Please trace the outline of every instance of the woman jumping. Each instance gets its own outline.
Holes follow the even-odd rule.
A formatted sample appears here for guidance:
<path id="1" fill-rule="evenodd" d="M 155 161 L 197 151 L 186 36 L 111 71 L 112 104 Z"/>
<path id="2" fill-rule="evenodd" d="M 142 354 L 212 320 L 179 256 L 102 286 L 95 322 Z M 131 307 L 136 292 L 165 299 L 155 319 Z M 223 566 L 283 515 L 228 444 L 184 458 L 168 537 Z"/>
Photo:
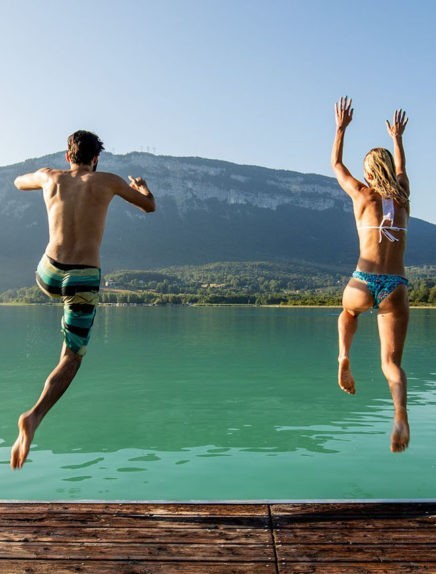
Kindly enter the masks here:
<path id="1" fill-rule="evenodd" d="M 375 148 L 368 152 L 364 159 L 364 183 L 354 178 L 342 162 L 345 130 L 354 117 L 350 99 L 343 97 L 335 104 L 336 132 L 331 157 L 331 164 L 339 184 L 352 200 L 359 240 L 360 252 L 357 267 L 343 293 L 343 310 L 338 320 L 339 340 L 339 360 L 338 384 L 348 394 L 355 394 L 355 382 L 351 372 L 349 354 L 359 314 L 371 308 L 379 309 L 377 316 L 381 350 L 381 362 L 382 370 L 388 382 L 394 405 L 394 421 L 391 443 L 392 452 L 403 452 L 409 444 L 409 428 L 407 414 L 407 379 L 401 363 L 408 322 L 409 310 L 404 264 L 404 256 L 409 215 L 409 182 L 406 172 L 402 136 L 408 121 L 403 110 L 395 111 L 392 125 L 387 121 L 387 130 L 393 141 L 394 156 L 385 148 Z"/>

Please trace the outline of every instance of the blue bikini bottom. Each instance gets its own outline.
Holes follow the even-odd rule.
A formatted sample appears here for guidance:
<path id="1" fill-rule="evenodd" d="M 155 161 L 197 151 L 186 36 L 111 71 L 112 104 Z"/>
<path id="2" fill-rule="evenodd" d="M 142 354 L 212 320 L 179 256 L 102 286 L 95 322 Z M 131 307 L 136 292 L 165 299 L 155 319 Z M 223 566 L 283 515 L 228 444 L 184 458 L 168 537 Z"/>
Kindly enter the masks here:
<path id="1" fill-rule="evenodd" d="M 358 271 L 354 271 L 353 278 L 359 279 L 365 283 L 374 300 L 373 308 L 378 309 L 381 302 L 389 295 L 400 285 L 408 285 L 408 281 L 406 278 L 399 275 L 385 274 L 374 274 Z"/>

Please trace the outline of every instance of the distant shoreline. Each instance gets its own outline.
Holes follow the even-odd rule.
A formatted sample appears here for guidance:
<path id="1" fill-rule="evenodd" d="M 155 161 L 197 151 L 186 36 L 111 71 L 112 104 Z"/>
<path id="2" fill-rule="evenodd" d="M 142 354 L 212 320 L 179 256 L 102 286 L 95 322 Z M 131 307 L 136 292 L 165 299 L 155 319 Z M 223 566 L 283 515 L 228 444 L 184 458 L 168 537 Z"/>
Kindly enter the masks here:
<path id="1" fill-rule="evenodd" d="M 249 303 L 192 303 L 194 304 L 180 303 L 149 304 L 143 303 L 99 303 L 97 307 L 112 307 L 116 308 L 135 307 L 148 307 L 153 308 L 176 307 L 213 307 L 266 308 L 275 308 L 288 309 L 297 308 L 342 309 L 341 305 L 300 305 L 289 305 L 273 304 L 269 305 Z M 58 307 L 62 307 L 62 303 L 26 303 L 4 302 L 0 302 L 0 307 L 33 307 L 37 306 Z M 430 305 L 410 305 L 409 309 L 426 309 L 435 310 L 436 306 Z M 368 311 L 374 310 L 370 308 Z"/>

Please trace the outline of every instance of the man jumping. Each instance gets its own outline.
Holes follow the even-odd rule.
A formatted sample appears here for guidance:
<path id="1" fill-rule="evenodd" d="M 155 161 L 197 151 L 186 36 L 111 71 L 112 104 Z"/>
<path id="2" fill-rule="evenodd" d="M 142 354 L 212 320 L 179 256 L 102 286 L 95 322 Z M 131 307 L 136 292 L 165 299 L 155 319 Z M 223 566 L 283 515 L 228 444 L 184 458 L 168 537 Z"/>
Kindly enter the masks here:
<path id="1" fill-rule="evenodd" d="M 35 431 L 46 414 L 65 392 L 78 371 L 88 343 L 97 305 L 101 273 L 100 268 L 100 247 L 104 231 L 108 207 L 113 197 L 117 195 L 146 212 L 153 212 L 155 208 L 154 198 L 143 178 L 129 176 L 130 185 L 117 175 L 110 173 L 96 172 L 100 152 L 104 149 L 102 142 L 95 134 L 81 130 L 69 136 L 66 159 L 70 166 L 70 170 L 61 170 L 44 168 L 15 178 L 15 186 L 21 190 L 42 189 L 48 216 L 49 232 L 49 242 L 36 271 L 36 283 L 48 296 L 62 299 L 64 306 L 62 325 L 64 341 L 59 362 L 47 379 L 39 399 L 31 409 L 18 418 L 19 435 L 12 448 L 10 465 L 13 469 L 21 468 L 26 460 Z"/>

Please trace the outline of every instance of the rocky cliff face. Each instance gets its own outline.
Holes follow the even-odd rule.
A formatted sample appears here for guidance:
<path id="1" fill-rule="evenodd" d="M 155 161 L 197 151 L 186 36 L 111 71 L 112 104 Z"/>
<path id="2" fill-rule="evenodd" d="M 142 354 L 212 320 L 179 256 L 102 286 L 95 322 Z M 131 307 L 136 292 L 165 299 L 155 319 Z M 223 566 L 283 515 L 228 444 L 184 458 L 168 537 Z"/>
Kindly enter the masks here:
<path id="1" fill-rule="evenodd" d="M 349 203 L 345 199 L 335 180 L 320 175 L 307 175 L 294 172 L 234 164 L 227 162 L 196 158 L 180 158 L 155 156 L 148 154 L 133 153 L 123 156 L 105 155 L 102 168 L 122 174 L 131 171 L 143 174 L 159 187 L 159 197 L 169 197 L 174 200 L 180 213 L 192 208 L 192 201 L 203 202 L 212 199 L 232 205 L 245 205 L 274 210 L 283 205 L 290 205 L 320 211 L 332 208 L 338 204 L 349 211 Z"/>
<path id="2" fill-rule="evenodd" d="M 156 213 L 146 215 L 117 198 L 112 202 L 102 249 L 103 272 L 118 269 L 143 269 L 154 267 L 222 261 L 294 261 L 325 265 L 332 269 L 352 271 L 356 260 L 357 244 L 350 199 L 341 191 L 334 179 L 323 176 L 240 165 L 208 159 L 166 157 L 136 152 L 121 156 L 104 153 L 100 161 L 99 169 L 116 173 L 127 179 L 127 175 L 144 176 L 156 196 L 158 208 Z M 47 243 L 47 225 L 45 209 L 40 192 L 19 192 L 12 184 L 16 176 L 43 167 L 67 167 L 63 152 L 0 168 L 0 262 L 3 272 L 0 276 L 0 289 L 33 284 L 33 271 Z M 407 264 L 436 264 L 436 226 L 413 218 L 410 225 Z"/>

